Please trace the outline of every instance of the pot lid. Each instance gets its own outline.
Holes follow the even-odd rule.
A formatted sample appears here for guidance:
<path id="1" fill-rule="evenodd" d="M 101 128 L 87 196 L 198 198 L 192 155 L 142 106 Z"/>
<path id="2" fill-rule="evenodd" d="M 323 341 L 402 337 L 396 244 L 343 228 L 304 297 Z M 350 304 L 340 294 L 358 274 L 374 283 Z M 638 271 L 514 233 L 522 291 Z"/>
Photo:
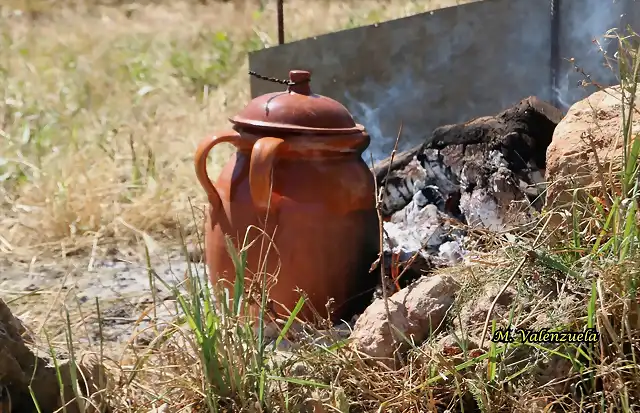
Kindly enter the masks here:
<path id="1" fill-rule="evenodd" d="M 254 99 L 238 114 L 228 120 L 236 125 L 281 130 L 294 132 L 301 131 L 320 133 L 350 133 L 361 132 L 365 129 L 356 123 L 346 107 L 330 98 L 312 93 L 310 86 L 311 76 L 310 72 L 301 70 L 290 70 L 289 75 L 289 80 L 279 80 L 258 75 L 254 72 L 249 73 L 261 79 L 284 84 L 288 86 L 286 91 L 265 94 Z"/>

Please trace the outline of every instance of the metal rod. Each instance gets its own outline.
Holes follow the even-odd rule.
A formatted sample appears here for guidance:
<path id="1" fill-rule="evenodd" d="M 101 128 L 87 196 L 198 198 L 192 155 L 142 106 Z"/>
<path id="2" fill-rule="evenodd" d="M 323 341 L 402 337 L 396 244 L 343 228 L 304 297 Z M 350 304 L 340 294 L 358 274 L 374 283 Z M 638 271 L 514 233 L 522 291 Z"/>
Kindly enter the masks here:
<path id="1" fill-rule="evenodd" d="M 560 0 L 551 0 L 551 17 L 550 50 L 551 88 L 552 104 L 556 107 L 560 108 L 561 103 L 560 102 L 559 80 L 560 62 L 560 47 L 559 43 L 560 39 Z"/>
<path id="2" fill-rule="evenodd" d="M 279 43 L 280 45 L 284 44 L 285 40 L 284 39 L 284 8 L 283 6 L 284 0 L 277 0 L 277 15 L 278 33 L 278 37 Z"/>

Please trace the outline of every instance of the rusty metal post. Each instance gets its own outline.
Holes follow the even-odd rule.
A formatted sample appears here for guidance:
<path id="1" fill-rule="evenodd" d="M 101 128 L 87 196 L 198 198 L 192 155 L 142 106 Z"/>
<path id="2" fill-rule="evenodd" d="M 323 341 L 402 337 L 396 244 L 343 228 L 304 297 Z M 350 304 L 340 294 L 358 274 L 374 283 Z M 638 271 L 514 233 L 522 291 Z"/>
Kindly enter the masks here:
<path id="1" fill-rule="evenodd" d="M 284 0 L 277 0 L 277 15 L 278 33 L 278 37 L 279 43 L 280 45 L 284 44 L 284 9 L 283 4 Z"/>
<path id="2" fill-rule="evenodd" d="M 559 109 L 561 107 L 559 85 L 560 57 L 560 0 L 551 0 L 550 4 L 551 8 L 550 13 L 551 11 L 550 56 L 551 93 L 552 99 L 552 104 Z"/>

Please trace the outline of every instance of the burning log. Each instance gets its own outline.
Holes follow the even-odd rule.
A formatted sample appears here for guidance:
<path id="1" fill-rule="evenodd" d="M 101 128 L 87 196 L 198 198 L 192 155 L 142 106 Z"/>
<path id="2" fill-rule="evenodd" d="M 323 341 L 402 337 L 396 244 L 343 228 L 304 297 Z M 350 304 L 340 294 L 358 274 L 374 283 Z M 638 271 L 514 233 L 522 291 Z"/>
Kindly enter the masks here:
<path id="1" fill-rule="evenodd" d="M 425 143 L 396 156 L 389 171 L 390 158 L 374 166 L 373 172 L 380 188 L 384 187 L 383 211 L 385 222 L 387 256 L 397 256 L 402 264 L 420 254 L 421 268 L 415 270 L 413 276 L 431 265 L 445 265 L 461 260 L 463 253 L 462 246 L 463 230 L 454 230 L 454 223 L 490 230 L 500 230 L 512 224 L 519 224 L 531 217 L 531 213 L 541 209 L 543 201 L 546 150 L 551 142 L 554 130 L 564 115 L 559 109 L 535 97 L 528 97 L 512 107 L 494 116 L 481 117 L 464 123 L 439 127 Z"/>

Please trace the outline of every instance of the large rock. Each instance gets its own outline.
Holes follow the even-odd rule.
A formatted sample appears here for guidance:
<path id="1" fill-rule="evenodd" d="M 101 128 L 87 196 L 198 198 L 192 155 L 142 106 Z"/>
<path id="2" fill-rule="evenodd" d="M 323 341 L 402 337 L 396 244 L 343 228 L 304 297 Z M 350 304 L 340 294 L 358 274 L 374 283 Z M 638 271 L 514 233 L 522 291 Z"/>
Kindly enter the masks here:
<path id="1" fill-rule="evenodd" d="M 430 334 L 437 330 L 454 301 L 459 285 L 452 277 L 445 275 L 434 275 L 419 279 L 413 284 L 392 295 L 388 300 L 389 318 L 387 314 L 387 310 L 383 299 L 376 299 L 356 321 L 351 338 L 356 349 L 389 365 L 393 362 L 394 354 L 403 343 L 405 337 L 417 344 L 428 338 Z"/>
<path id="2" fill-rule="evenodd" d="M 573 199 L 572 189 L 579 188 L 578 197 L 583 200 L 588 193 L 604 198 L 604 193 L 611 193 L 620 187 L 619 182 L 609 171 L 617 171 L 622 165 L 623 143 L 622 127 L 623 123 L 621 93 L 619 85 L 595 93 L 571 106 L 567 114 L 555 129 L 552 141 L 547 151 L 547 166 L 545 179 L 548 183 L 545 208 L 549 210 L 559 210 L 566 209 Z M 640 122 L 634 122 L 633 131 L 637 133 L 640 129 Z M 561 223 L 558 218 L 553 223 Z M 635 114 L 635 120 L 640 118 Z"/>
<path id="3" fill-rule="evenodd" d="M 37 411 L 28 387 L 31 387 L 41 412 L 53 412 L 63 407 L 62 398 L 65 402 L 70 402 L 66 407 L 66 413 L 83 412 L 104 412 L 108 410 L 102 403 L 100 390 L 106 389 L 107 377 L 102 366 L 98 362 L 97 358 L 90 354 L 82 356 L 77 363 L 66 362 L 58 365 L 63 385 L 62 393 L 59 387 L 56 369 L 49 361 L 33 353 L 23 338 L 24 327 L 12 314 L 7 305 L 0 298 L 0 412 L 4 413 Z M 80 401 L 86 406 L 84 408 L 73 402 L 75 397 L 72 378 L 74 369 L 78 378 L 78 390 L 91 399 L 93 404 L 89 404 L 88 399 Z"/>

